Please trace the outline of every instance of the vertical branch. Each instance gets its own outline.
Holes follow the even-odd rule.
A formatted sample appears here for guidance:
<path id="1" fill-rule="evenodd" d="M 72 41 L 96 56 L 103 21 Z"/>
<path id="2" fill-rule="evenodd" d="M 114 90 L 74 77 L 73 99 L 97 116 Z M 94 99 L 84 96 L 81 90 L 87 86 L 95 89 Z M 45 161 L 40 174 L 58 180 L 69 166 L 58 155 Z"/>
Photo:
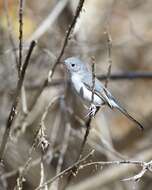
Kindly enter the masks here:
<path id="1" fill-rule="evenodd" d="M 39 187 L 41 187 L 45 181 L 45 177 L 44 164 L 44 159 L 42 154 L 41 158 L 40 167 L 40 180 Z M 48 188 L 46 184 L 43 189 L 42 187 L 43 190 L 48 190 Z"/>
<path id="2" fill-rule="evenodd" d="M 19 0 L 19 56 L 18 71 L 19 75 L 21 71 L 22 70 L 22 66 L 23 52 L 23 0 Z M 26 93 L 24 86 L 22 86 L 21 93 L 22 105 L 22 109 L 24 114 L 27 114 L 28 110 L 27 108 Z"/>
<path id="3" fill-rule="evenodd" d="M 22 65 L 22 56 L 23 42 L 23 0 L 19 0 L 19 60 L 18 67 L 19 73 L 20 73 Z"/>
<path id="4" fill-rule="evenodd" d="M 107 75 L 105 83 L 105 87 L 107 88 L 109 80 L 110 80 L 111 71 L 112 63 L 112 56 L 111 58 L 112 52 L 112 39 L 109 31 L 109 27 L 107 26 L 106 28 L 107 42 L 108 57 L 108 63 L 109 63 Z"/>
<path id="5" fill-rule="evenodd" d="M 79 155 L 79 159 L 81 158 L 83 150 L 87 140 L 90 130 L 91 126 L 91 121 L 93 116 L 94 115 L 90 114 L 89 115 L 88 121 L 87 119 L 85 126 L 86 124 L 86 130 L 83 140 L 80 151 Z M 91 92 L 92 90 L 91 103 L 90 108 L 92 109 L 91 105 L 92 107 L 94 100 L 95 83 L 95 58 L 93 57 L 91 58 L 92 66 L 92 83 Z"/>
<path id="6" fill-rule="evenodd" d="M 85 134 L 82 142 L 78 156 L 76 160 L 76 162 L 80 160 L 81 159 L 84 148 L 87 141 L 88 136 L 90 131 L 91 126 L 91 122 L 93 115 L 91 114 L 89 114 L 89 117 L 85 124 L 86 128 Z M 96 59 L 92 58 L 92 88 L 91 90 L 92 92 L 91 102 L 90 109 L 93 104 L 94 98 L 95 82 L 95 60 Z M 68 177 L 66 185 L 67 186 L 70 182 L 72 179 L 74 173 L 75 175 L 78 171 L 78 169 L 79 165 L 78 167 L 74 168 L 74 171 L 71 171 L 70 175 Z M 97 111 L 94 113 L 96 114 L 98 110 L 97 108 Z M 65 188 L 66 187 L 62 188 L 65 189 Z"/>
<path id="7" fill-rule="evenodd" d="M 57 179 L 60 178 L 65 175 L 73 171 L 73 169 L 74 171 L 76 167 L 77 169 L 82 163 L 86 162 L 87 159 L 91 157 L 94 153 L 94 150 L 93 150 L 90 152 L 85 156 L 81 159 L 75 162 L 73 163 L 75 164 L 73 164 L 61 172 L 59 174 L 48 180 L 46 182 L 42 184 L 42 186 L 36 188 L 35 190 L 39 190 L 43 188 L 43 187 L 52 183 Z"/>
<path id="8" fill-rule="evenodd" d="M 47 149 L 49 144 L 46 138 L 45 131 L 46 130 L 44 122 L 45 118 L 47 114 L 47 112 L 45 112 L 42 116 L 39 130 L 37 135 L 35 139 L 35 142 L 38 141 L 38 143 L 36 143 L 39 147 L 40 145 L 41 151 L 41 155 L 40 170 L 40 181 L 39 186 L 40 186 L 44 183 L 45 179 L 45 175 L 44 162 L 44 154 L 46 150 Z M 47 184 L 46 186 L 44 186 L 43 190 L 48 190 Z M 48 111 L 47 109 L 46 111 Z M 35 144 L 34 142 L 33 144 Z"/>
<path id="9" fill-rule="evenodd" d="M 94 101 L 94 97 L 95 85 L 95 58 L 94 57 L 90 58 L 92 59 L 92 92 L 91 103 L 95 102 Z"/>
<path id="10" fill-rule="evenodd" d="M 22 69 L 21 73 L 20 74 L 20 78 L 18 80 L 17 87 L 15 92 L 14 99 L 7 121 L 6 126 L 2 140 L 2 142 L 0 148 L 0 162 L 2 161 L 4 153 L 9 136 L 12 124 L 15 118 L 15 116 L 17 113 L 17 107 L 19 100 L 21 90 L 25 76 L 26 70 L 28 66 L 30 59 L 31 55 L 36 44 L 35 41 L 32 41 L 30 45 L 30 47 L 24 63 Z"/>

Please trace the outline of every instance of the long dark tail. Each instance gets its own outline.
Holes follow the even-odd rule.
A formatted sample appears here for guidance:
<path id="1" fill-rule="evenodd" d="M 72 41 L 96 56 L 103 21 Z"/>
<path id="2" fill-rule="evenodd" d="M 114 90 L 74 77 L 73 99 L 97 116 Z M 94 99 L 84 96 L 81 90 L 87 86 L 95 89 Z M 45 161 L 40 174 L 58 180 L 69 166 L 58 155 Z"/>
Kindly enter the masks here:
<path id="1" fill-rule="evenodd" d="M 138 128 L 139 126 L 140 128 L 143 132 L 144 128 L 143 125 L 140 123 L 135 119 L 123 108 L 117 104 L 118 105 L 114 107 L 117 109 L 122 113 L 128 118 L 133 121 L 133 122 L 137 124 Z"/>
<path id="2" fill-rule="evenodd" d="M 141 124 L 135 119 L 123 108 L 119 105 L 115 99 L 107 89 L 104 89 L 105 94 L 103 94 L 104 96 L 105 101 L 111 109 L 115 108 L 125 115 L 125 116 L 131 120 L 136 124 L 137 124 L 138 128 L 139 126 L 142 131 L 144 128 L 142 124 Z"/>

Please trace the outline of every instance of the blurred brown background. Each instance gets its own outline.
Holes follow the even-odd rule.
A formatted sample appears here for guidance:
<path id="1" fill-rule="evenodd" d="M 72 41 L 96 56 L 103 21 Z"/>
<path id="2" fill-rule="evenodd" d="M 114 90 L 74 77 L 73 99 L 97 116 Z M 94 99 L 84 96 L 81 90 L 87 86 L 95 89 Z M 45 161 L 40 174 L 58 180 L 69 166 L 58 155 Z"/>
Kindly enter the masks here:
<path id="1" fill-rule="evenodd" d="M 20 103 L 18 107 L 19 112 L 14 122 L 4 159 L 4 166 L 1 167 L 0 185 L 0 189 L 14 189 L 20 166 L 24 165 L 29 156 L 28 154 L 33 142 L 36 131 L 39 126 L 43 112 L 48 108 L 46 117 L 44 122 L 46 127 L 45 134 L 50 146 L 44 154 L 43 166 L 45 175 L 44 181 L 52 177 L 75 162 L 85 132 L 85 128 L 82 124 L 82 119 L 84 122 L 87 111 L 84 107 L 82 102 L 71 90 L 70 86 L 66 87 L 64 82 L 67 78 L 67 74 L 61 65 L 58 65 L 52 80 L 60 83 L 55 83 L 44 89 L 41 95 L 35 103 L 37 93 L 48 75 L 48 73 L 60 51 L 66 31 L 71 21 L 78 3 L 78 0 L 43 0 L 32 1 L 28 0 L 24 2 L 24 14 L 23 33 L 24 37 L 23 56 L 25 58 L 28 48 L 29 43 L 32 39 L 37 40 L 37 45 L 33 53 L 26 75 Z M 96 65 L 96 75 L 106 74 L 108 69 L 109 63 L 107 43 L 107 30 L 112 39 L 112 73 L 121 73 L 129 71 L 137 71 L 144 72 L 152 70 L 152 1 L 148 0 L 126 0 L 122 1 L 118 0 L 86 0 L 80 17 L 77 22 L 62 60 L 67 57 L 74 56 L 80 57 L 91 66 L 91 56 L 95 57 Z M 92 161 L 129 159 L 147 161 L 152 160 L 151 147 L 151 143 L 152 103 L 151 99 L 152 95 L 151 80 L 137 79 L 139 80 L 125 80 L 109 81 L 108 88 L 112 93 L 131 114 L 145 126 L 145 130 L 142 134 L 135 125 L 121 114 L 117 112 L 112 111 L 105 107 L 101 108 L 91 123 L 91 129 L 85 149 L 84 153 L 87 153 L 91 149 L 96 149 Z M 11 0 L 0 0 L 0 106 L 0 131 L 1 139 L 3 134 L 9 112 L 11 108 L 13 96 L 17 82 L 17 75 L 15 59 L 15 54 L 18 54 L 18 31 L 19 21 L 18 14 L 19 6 L 18 2 Z M 90 189 L 117 190 L 127 190 L 131 189 L 144 190 L 152 190 L 152 185 L 151 181 L 152 175 L 148 172 L 136 183 L 131 181 L 125 182 L 119 180 L 131 176 L 140 171 L 140 168 L 127 166 L 117 165 L 119 166 L 92 167 L 81 170 L 68 186 L 67 189 L 82 190 Z M 32 163 L 24 174 L 25 180 L 23 184 L 23 189 L 35 189 L 40 183 L 40 160 L 42 153 L 38 147 L 32 154 Z M 58 189 L 62 189 L 67 179 L 66 174 L 63 178 L 48 186 L 49 190 Z M 50 108 L 47 107 L 54 97 L 60 97 L 65 93 L 66 105 L 62 106 L 62 100 L 57 100 Z M 68 112 L 68 126 L 65 112 Z M 14 47 L 12 45 L 11 39 L 13 39 Z"/>

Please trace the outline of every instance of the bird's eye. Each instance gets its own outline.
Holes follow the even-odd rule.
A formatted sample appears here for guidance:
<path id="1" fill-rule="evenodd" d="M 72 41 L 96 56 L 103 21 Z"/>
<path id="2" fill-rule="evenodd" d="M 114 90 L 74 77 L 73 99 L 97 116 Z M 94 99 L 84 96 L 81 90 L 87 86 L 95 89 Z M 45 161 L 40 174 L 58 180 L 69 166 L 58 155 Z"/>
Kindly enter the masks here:
<path id="1" fill-rule="evenodd" d="M 76 66 L 74 65 L 76 64 L 71 64 L 72 67 Z"/>

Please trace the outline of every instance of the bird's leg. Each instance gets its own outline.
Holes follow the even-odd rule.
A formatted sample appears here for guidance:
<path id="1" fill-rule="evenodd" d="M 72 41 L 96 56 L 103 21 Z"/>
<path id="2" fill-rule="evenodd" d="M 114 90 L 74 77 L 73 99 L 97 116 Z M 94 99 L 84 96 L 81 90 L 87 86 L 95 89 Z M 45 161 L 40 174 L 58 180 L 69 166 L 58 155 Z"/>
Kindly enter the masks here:
<path id="1" fill-rule="evenodd" d="M 89 116 L 94 117 L 97 111 L 98 111 L 98 107 L 97 107 L 93 104 L 91 104 L 88 110 L 88 112 L 86 116 L 87 118 Z"/>

